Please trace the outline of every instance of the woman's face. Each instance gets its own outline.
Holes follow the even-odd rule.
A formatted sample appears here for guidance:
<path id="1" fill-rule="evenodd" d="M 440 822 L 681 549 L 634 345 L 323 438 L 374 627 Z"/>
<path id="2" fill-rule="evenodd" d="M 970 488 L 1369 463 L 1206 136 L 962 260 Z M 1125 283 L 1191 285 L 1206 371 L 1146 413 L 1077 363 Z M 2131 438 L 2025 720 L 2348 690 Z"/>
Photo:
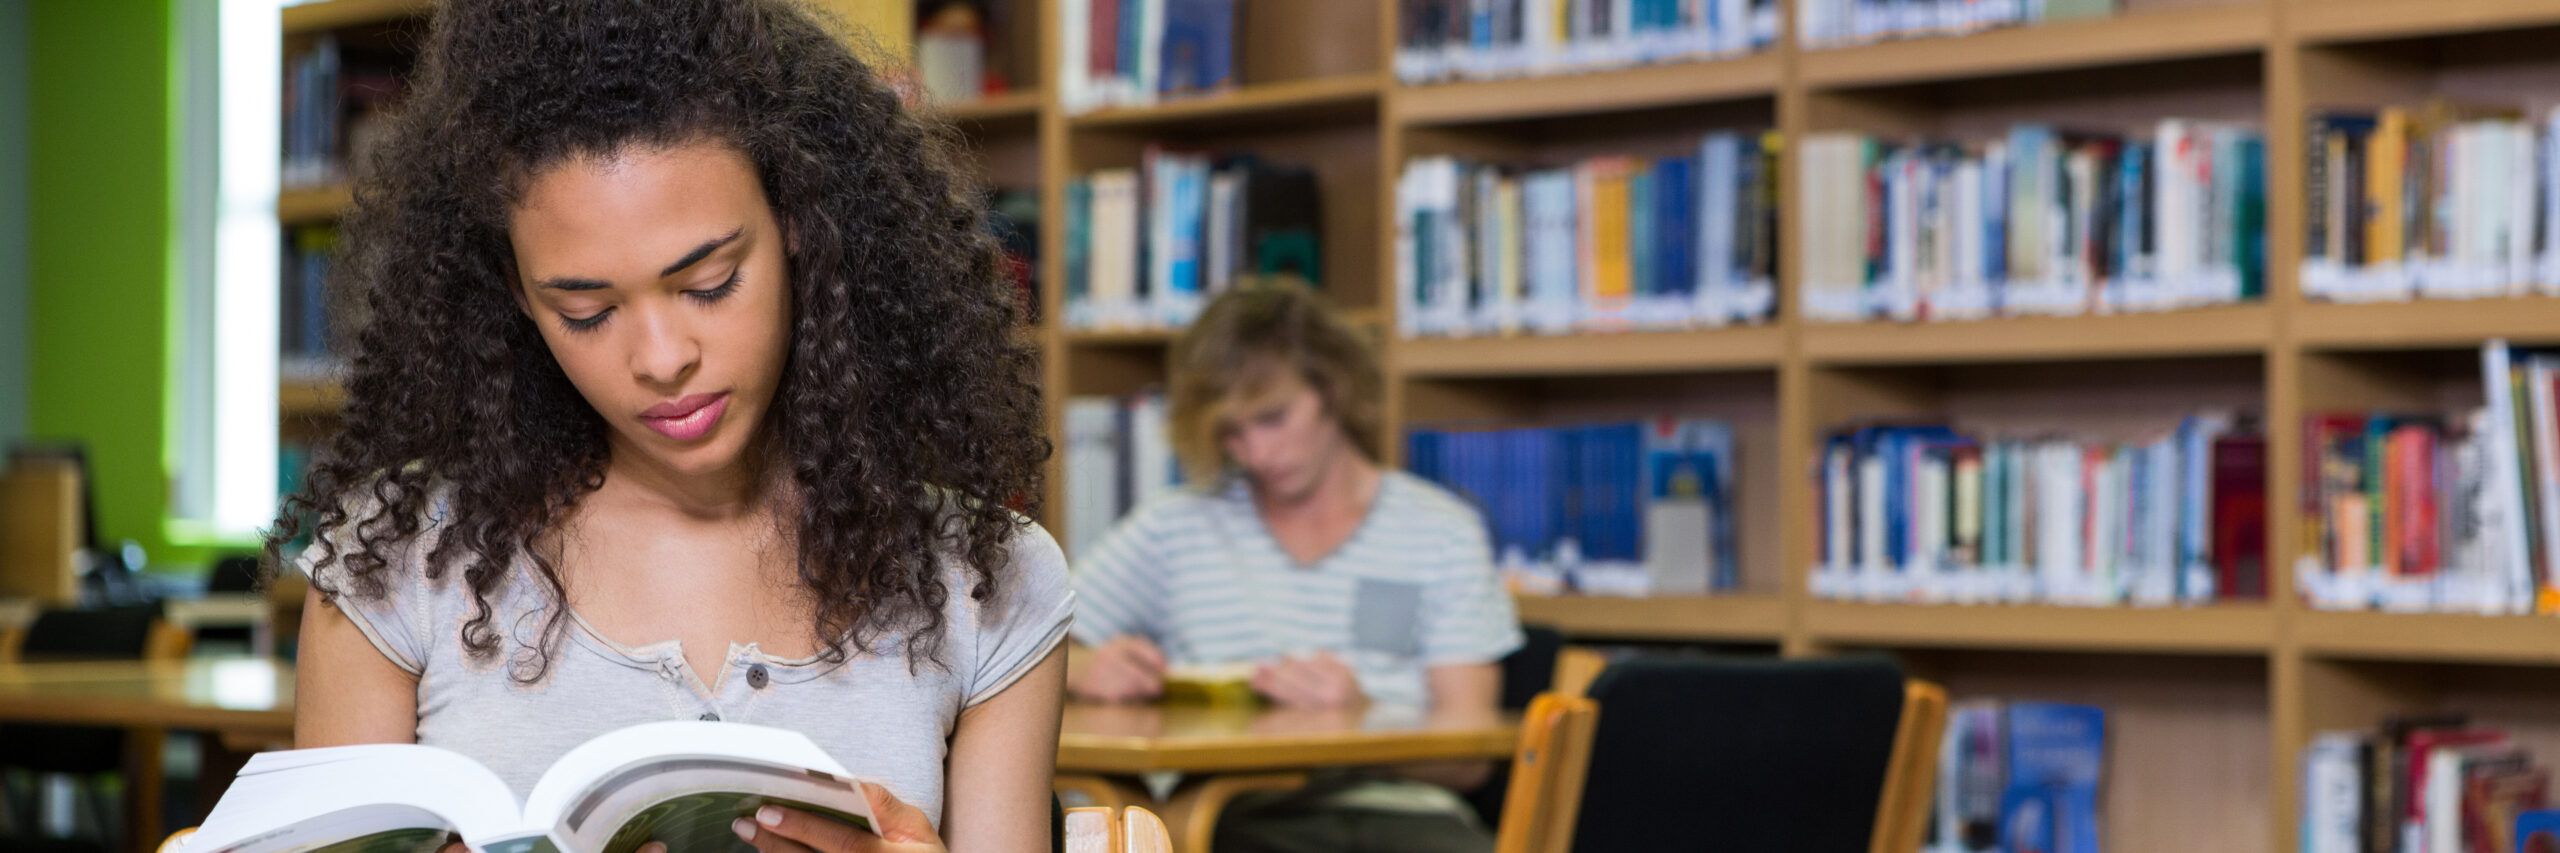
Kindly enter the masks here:
<path id="1" fill-rule="evenodd" d="M 700 142 L 664 148 L 628 147 L 609 157 L 575 158 L 535 176 L 509 221 L 519 301 L 571 382 L 608 425 L 616 461 L 645 461 L 681 477 L 735 472 L 770 408 L 788 350 L 791 309 L 784 241 L 751 162 L 729 144 Z"/>

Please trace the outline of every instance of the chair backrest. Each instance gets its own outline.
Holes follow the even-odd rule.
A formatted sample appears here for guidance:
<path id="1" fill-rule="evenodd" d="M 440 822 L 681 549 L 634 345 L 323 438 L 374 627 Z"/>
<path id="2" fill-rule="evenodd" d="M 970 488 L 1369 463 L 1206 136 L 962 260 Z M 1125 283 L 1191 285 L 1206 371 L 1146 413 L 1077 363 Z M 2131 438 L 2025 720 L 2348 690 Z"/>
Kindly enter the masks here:
<path id="1" fill-rule="evenodd" d="M 261 557 L 253 554 L 228 556 L 214 562 L 207 578 L 206 593 L 242 593 L 256 591 Z"/>
<path id="2" fill-rule="evenodd" d="M 1615 661 L 1591 684 L 1588 695 L 1609 711 L 1597 725 L 1572 847 L 1579 850 L 1654 850 L 1687 849 L 1849 851 L 1871 845 L 1905 703 L 1904 677 L 1898 666 L 1881 658 L 1790 659 L 1656 659 Z"/>
<path id="3" fill-rule="evenodd" d="M 1066 810 L 1064 840 L 1067 853 L 1172 853 L 1173 848 L 1170 834 L 1164 822 L 1147 809 L 1136 805 L 1116 810 L 1108 807 L 1079 807 Z"/>
<path id="4" fill-rule="evenodd" d="M 1504 806 L 1498 825 L 1495 853 L 1563 853 L 1570 849 L 1576 817 L 1581 804 L 1592 737 L 1598 714 L 1598 704 L 1587 697 L 1551 692 L 1535 697 L 1523 718 L 1519 743 L 1513 759 Z"/>
<path id="5" fill-rule="evenodd" d="M 131 606 L 123 607 L 48 610 L 39 614 L 27 629 L 17 648 L 21 659 L 31 662 L 51 660 L 120 660 L 157 659 L 173 656 L 167 625 L 160 620 L 157 606 Z M 174 656 L 184 656 L 181 647 Z"/>
<path id="6" fill-rule="evenodd" d="M 1547 626 L 1523 624 L 1523 645 L 1500 661 L 1502 682 L 1500 708 L 1515 711 L 1526 709 L 1535 698 L 1551 689 L 1556 671 L 1558 655 L 1564 646 L 1564 637 L 1555 629 Z"/>
<path id="7" fill-rule="evenodd" d="M 1905 683 L 1905 696 L 1891 763 L 1871 845 L 1872 853 L 1917 853 L 1922 845 L 1935 792 L 1939 752 L 1942 747 L 1948 701 L 1944 689 L 1932 683 L 1914 679 Z"/>

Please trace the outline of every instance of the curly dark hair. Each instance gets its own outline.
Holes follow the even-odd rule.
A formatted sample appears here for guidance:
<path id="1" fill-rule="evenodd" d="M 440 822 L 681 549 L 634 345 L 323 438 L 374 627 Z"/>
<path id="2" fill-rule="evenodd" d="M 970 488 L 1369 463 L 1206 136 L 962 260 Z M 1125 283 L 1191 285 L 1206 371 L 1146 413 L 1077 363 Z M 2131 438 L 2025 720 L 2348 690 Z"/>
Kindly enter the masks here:
<path id="1" fill-rule="evenodd" d="M 752 162 L 786 236 L 793 317 L 786 363 L 763 435 L 778 480 L 787 470 L 799 578 L 815 601 L 816 638 L 829 658 L 879 651 L 900 636 L 909 665 L 939 662 L 947 590 L 935 555 L 966 561 L 975 598 L 991 598 L 1023 520 L 1006 506 L 1030 506 L 1050 446 L 1040 430 L 1035 354 L 1011 333 L 1022 310 L 1000 278 L 1000 254 L 975 187 L 951 166 L 950 130 L 920 118 L 819 17 L 784 0 L 447 0 L 434 15 L 409 95 L 355 192 L 331 286 L 360 294 L 369 317 L 356 337 L 340 428 L 317 453 L 304 490 L 286 500 L 265 543 L 270 567 L 307 524 L 326 547 L 311 568 L 322 597 L 380 598 L 399 550 L 420 532 L 434 492 L 446 496 L 440 535 L 424 561 L 429 579 L 459 570 L 474 594 L 474 617 L 461 629 L 468 652 L 485 658 L 500 647 L 489 600 L 519 554 L 530 557 L 556 603 L 568 600 L 557 569 L 536 544 L 604 477 L 608 426 L 573 387 L 513 298 L 508 213 L 534 175 L 574 158 L 709 140 L 736 147 Z M 531 680 L 546 672 L 567 608 L 554 606 L 531 653 Z M 330 563 L 343 563 L 341 583 L 318 579 Z"/>

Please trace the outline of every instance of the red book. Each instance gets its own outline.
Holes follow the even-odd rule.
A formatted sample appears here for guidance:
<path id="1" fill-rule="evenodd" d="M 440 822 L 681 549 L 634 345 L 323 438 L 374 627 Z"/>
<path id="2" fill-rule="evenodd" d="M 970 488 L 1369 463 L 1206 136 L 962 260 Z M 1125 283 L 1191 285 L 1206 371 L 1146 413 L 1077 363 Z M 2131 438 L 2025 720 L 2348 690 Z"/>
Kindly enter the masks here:
<path id="1" fill-rule="evenodd" d="M 2214 440 L 2211 455 L 2211 559 L 2216 575 L 2215 589 L 2228 598 L 2263 598 L 2266 594 L 2265 556 L 2266 552 L 2267 487 L 2266 442 L 2262 435 L 2226 434 Z"/>

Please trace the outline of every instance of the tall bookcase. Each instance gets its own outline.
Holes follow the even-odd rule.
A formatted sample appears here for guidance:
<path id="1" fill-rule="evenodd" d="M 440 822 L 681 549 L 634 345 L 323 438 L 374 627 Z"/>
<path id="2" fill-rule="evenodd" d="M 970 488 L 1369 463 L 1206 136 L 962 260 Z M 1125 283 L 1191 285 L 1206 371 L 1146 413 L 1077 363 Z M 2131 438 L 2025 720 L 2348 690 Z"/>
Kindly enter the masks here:
<path id="1" fill-rule="evenodd" d="M 1798 47 L 1790 29 L 1770 51 L 1745 58 L 1501 82 L 1406 86 L 1392 78 L 1397 4 L 1383 0 L 1244 2 L 1239 19 L 1240 87 L 1207 97 L 1068 115 L 1057 98 L 1058 7 L 1046 1 L 991 46 L 1008 54 L 1019 94 L 941 109 L 964 133 L 990 181 L 1042 189 L 1043 379 L 1053 442 L 1067 396 L 1126 393 L 1166 381 L 1169 333 L 1063 329 L 1063 187 L 1079 173 L 1135 164 L 1148 143 L 1255 153 L 1315 168 L 1324 192 L 1326 292 L 1357 320 L 1378 330 L 1387 367 L 1390 456 L 1408 425 L 1674 412 L 1724 418 L 1738 436 L 1742 591 L 1714 597 L 1522 599 L 1522 615 L 1583 638 L 1689 641 L 1759 647 L 1794 656 L 1881 649 L 1965 694 L 2094 702 L 2111 714 L 2104 844 L 2117 851 L 2292 849 L 2299 752 L 2317 730 L 2370 727 L 2388 713 L 2458 707 L 2506 728 L 2548 760 L 2560 746 L 2560 619 L 2322 612 L 2299 605 L 2292 584 L 2304 414 L 2338 409 L 2433 408 L 2477 391 L 2476 347 L 2487 338 L 2560 344 L 2560 298 L 2364 305 L 2314 304 L 2297 287 L 2304 212 L 2303 124 L 2314 109 L 2412 102 L 2430 95 L 2560 100 L 2559 5 L 2541 0 L 2125 0 L 2117 17 L 1829 50 Z M 1393 339 L 1393 181 L 1407 157 L 1450 153 L 1521 162 L 1660 151 L 1709 129 L 1776 127 L 1790 144 L 1828 129 L 1975 137 L 2023 120 L 2133 129 L 2170 115 L 2246 121 L 2266 129 L 2269 157 L 2268 297 L 2257 303 L 2175 313 L 1906 325 L 1804 323 L 1796 311 L 1792 157 L 1780 201 L 1781 308 L 1770 325 L 1705 331 L 1492 339 Z M 1825 432 L 1867 418 L 1925 415 L 1971 424 L 2103 428 L 2126 415 L 2172 414 L 2206 405 L 2257 412 L 2268 431 L 2269 598 L 2183 609 L 1887 605 L 1814 600 L 1805 589 L 1816 536 L 1810 473 Z M 418 14 L 421 0 L 340 0 L 287 12 L 289 27 Z M 327 413 L 336 397 L 325 384 L 286 390 L 288 413 Z M 281 216 L 327 216 L 342 196 L 286 199 Z M 1055 525 L 1064 493 L 1053 458 L 1043 516 Z"/>

